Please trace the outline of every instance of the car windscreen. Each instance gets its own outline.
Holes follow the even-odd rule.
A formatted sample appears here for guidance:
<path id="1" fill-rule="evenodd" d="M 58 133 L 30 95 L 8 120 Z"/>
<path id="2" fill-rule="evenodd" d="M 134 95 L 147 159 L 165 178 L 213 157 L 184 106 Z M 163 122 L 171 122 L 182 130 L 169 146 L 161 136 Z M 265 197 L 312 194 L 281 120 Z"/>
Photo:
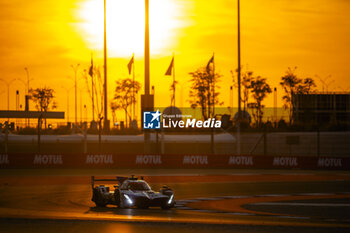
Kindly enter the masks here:
<path id="1" fill-rule="evenodd" d="M 126 188 L 127 189 L 141 191 L 145 191 L 150 190 L 150 188 L 146 183 L 142 182 L 129 182 Z"/>

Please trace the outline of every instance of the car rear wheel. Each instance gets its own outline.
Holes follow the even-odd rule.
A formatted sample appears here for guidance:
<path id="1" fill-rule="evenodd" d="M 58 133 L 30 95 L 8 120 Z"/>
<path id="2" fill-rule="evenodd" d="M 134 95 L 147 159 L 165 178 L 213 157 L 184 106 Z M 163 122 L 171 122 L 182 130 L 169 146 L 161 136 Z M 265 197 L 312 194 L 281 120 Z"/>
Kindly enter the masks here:
<path id="1" fill-rule="evenodd" d="M 96 207 L 105 207 L 107 204 L 103 197 L 102 196 L 100 192 L 97 192 L 99 191 L 95 189 L 93 192 L 93 196 L 92 201 L 94 201 L 96 205 Z"/>

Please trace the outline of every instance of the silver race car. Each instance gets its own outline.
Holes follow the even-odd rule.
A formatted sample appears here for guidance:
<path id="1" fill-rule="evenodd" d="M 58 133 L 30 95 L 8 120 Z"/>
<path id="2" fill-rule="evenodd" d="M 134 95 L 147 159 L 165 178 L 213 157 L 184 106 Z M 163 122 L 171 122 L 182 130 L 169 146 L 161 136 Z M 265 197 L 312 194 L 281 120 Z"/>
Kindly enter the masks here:
<path id="1" fill-rule="evenodd" d="M 116 179 L 97 179 L 93 176 L 91 177 L 92 193 L 93 191 L 92 201 L 99 207 L 105 206 L 108 204 L 116 205 L 120 208 L 130 208 L 135 207 L 145 209 L 149 207 L 160 207 L 163 209 L 169 209 L 175 206 L 175 202 L 174 197 L 174 193 L 169 187 L 165 186 L 162 187 L 159 192 L 153 191 L 148 184 L 144 181 L 142 177 L 139 179 L 133 176 L 131 178 L 125 177 L 116 177 Z M 110 189 L 108 186 L 102 185 L 95 186 L 95 182 L 99 182 L 103 181 L 108 183 L 117 181 L 118 185 L 114 185 L 114 191 L 110 191 Z"/>

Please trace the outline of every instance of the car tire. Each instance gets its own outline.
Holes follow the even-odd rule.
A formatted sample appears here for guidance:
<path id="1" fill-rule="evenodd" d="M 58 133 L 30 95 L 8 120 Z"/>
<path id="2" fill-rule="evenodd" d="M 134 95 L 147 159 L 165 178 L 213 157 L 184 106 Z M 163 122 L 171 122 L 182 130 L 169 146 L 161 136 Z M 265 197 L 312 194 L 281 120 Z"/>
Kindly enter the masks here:
<path id="1" fill-rule="evenodd" d="M 107 205 L 106 201 L 105 201 L 100 193 L 96 190 L 94 190 L 93 193 L 93 197 L 92 199 L 95 203 L 96 207 L 105 207 Z"/>
<path id="2" fill-rule="evenodd" d="M 124 201 L 121 195 L 119 195 L 120 199 L 119 200 L 118 208 L 123 209 L 125 209 L 126 208 L 124 204 Z"/>

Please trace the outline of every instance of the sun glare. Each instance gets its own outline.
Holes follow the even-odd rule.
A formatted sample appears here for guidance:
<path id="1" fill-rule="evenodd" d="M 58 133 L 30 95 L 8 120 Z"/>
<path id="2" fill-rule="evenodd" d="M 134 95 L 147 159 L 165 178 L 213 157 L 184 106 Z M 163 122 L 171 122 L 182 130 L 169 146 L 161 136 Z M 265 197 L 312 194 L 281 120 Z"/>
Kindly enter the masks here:
<path id="1" fill-rule="evenodd" d="M 144 46 L 144 0 L 107 0 L 107 32 L 108 56 L 121 57 L 130 56 L 133 52 L 137 56 L 143 56 Z M 180 21 L 175 18 L 177 17 L 176 6 L 172 0 L 150 0 L 150 39 L 151 53 L 155 55 L 159 54 L 170 46 L 174 38 L 175 34 L 174 29 L 180 26 Z M 84 39 L 87 43 L 90 49 L 95 50 L 101 50 L 103 46 L 103 0 L 89 0 L 81 4 L 79 15 L 82 21 L 79 27 L 83 33 Z"/>

